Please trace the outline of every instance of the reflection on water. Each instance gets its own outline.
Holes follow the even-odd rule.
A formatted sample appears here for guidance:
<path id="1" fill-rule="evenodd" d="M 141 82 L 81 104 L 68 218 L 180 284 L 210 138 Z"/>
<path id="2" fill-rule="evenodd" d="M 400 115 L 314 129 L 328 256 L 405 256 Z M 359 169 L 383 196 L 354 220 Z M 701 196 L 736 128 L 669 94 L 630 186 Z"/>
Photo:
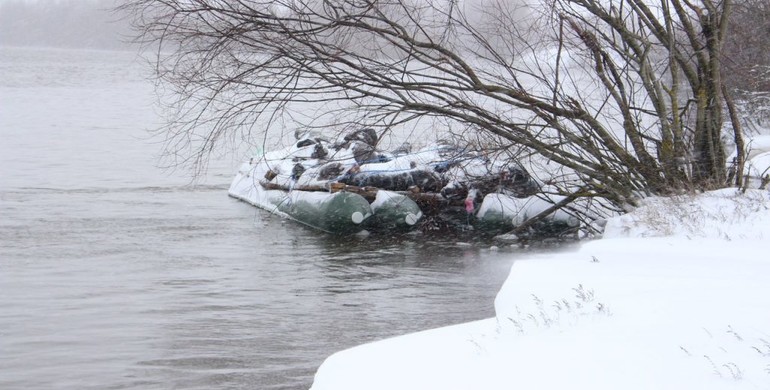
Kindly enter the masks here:
<path id="1" fill-rule="evenodd" d="M 215 388 L 300 389 L 310 387 L 313 373 L 324 358 L 340 349 L 398 334 L 493 316 L 493 300 L 516 255 L 514 250 L 490 251 L 488 242 L 457 246 L 455 240 L 414 236 L 387 238 L 374 235 L 334 238 L 265 213 L 227 197 L 225 189 L 237 163 L 225 161 L 213 167 L 204 186 L 188 187 L 186 178 L 168 176 L 153 168 L 157 145 L 146 142 L 143 130 L 158 121 L 151 107 L 151 85 L 142 79 L 126 53 L 2 50 L 0 92 L 0 262 L 0 389 L 56 388 L 69 389 L 210 389 Z"/>
<path id="2" fill-rule="evenodd" d="M 507 274 L 512 254 L 488 251 L 487 245 L 456 247 L 453 242 L 425 241 L 422 237 L 388 238 L 374 236 L 337 239 L 265 213 L 227 197 L 225 188 L 107 191 L 3 191 L 2 214 L 9 217 L 0 221 L 0 283 L 3 287 L 0 307 L 1 388 L 55 387 L 60 388 L 307 388 L 318 365 L 332 352 L 392 335 L 491 316 L 494 295 Z"/>

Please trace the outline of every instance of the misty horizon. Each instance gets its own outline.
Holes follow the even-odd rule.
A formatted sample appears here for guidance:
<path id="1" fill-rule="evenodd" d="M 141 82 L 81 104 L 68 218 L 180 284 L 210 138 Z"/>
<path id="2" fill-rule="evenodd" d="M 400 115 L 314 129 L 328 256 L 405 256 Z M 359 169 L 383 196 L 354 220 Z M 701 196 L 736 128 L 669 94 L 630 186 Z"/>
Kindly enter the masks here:
<path id="1" fill-rule="evenodd" d="M 0 46 L 20 46 L 118 50 L 133 48 L 130 42 L 130 22 L 114 10 L 117 0 L 68 0 L 46 1 L 0 0 Z"/>

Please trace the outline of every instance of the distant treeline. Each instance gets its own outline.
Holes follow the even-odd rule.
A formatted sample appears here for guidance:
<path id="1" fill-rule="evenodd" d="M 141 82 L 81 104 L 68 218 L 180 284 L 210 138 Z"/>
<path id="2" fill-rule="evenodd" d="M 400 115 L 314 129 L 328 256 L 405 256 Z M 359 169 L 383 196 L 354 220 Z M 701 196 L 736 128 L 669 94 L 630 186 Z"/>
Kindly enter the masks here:
<path id="1" fill-rule="evenodd" d="M 131 47 L 128 43 L 130 31 L 129 22 L 113 9 L 120 0 L 0 0 L 0 45 L 23 46 L 39 46 L 102 49 L 123 49 Z"/>

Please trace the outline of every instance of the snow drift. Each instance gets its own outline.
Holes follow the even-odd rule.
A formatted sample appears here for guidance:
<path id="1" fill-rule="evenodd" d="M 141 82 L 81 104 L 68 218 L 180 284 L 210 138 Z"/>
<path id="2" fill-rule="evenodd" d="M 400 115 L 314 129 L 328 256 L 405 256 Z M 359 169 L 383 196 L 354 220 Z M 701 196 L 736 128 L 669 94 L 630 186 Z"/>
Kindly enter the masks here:
<path id="1" fill-rule="evenodd" d="M 574 253 L 542 255 L 515 263 L 495 302 L 496 318 L 423 332 L 365 345 L 331 355 L 318 371 L 312 389 L 513 389 L 520 388 L 559 389 L 567 388 L 620 389 L 770 389 L 770 295 L 768 249 L 765 238 L 770 222 L 770 195 L 765 191 L 749 190 L 744 194 L 728 189 L 695 196 L 650 200 L 632 213 L 609 221 L 604 239 L 586 243 Z"/>

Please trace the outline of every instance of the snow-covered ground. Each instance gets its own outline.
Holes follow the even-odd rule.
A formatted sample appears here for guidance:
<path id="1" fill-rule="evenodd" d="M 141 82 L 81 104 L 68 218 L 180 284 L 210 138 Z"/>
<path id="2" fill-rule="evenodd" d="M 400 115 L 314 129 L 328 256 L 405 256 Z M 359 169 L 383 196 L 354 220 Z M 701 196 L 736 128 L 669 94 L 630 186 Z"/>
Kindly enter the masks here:
<path id="1" fill-rule="evenodd" d="M 327 359 L 317 372 L 312 390 L 383 389 L 620 389 L 770 389 L 770 239 L 770 192 L 750 189 L 744 194 L 729 188 L 701 195 L 649 200 L 637 210 L 608 222 L 604 238 L 586 243 L 573 253 L 537 256 L 514 263 L 509 277 L 496 298 L 496 318 L 422 332 L 369 344 L 336 353 Z"/>

